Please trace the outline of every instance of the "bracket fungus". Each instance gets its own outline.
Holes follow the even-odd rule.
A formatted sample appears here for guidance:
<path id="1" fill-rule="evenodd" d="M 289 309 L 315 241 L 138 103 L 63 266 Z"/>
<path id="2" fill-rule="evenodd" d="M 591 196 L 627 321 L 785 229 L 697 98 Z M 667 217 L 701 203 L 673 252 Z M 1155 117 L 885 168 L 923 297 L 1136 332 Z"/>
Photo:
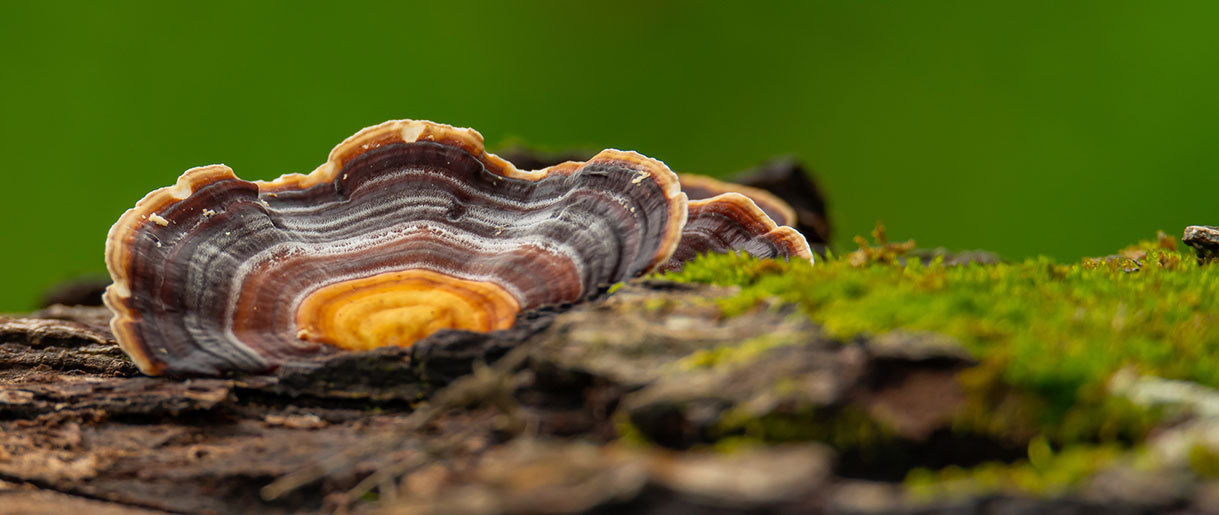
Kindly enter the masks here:
<path id="1" fill-rule="evenodd" d="M 666 266 L 681 242 L 698 243 L 707 231 L 728 231 L 712 245 L 696 245 L 695 253 L 707 250 L 745 250 L 766 257 L 781 255 L 810 256 L 807 249 L 771 249 L 756 242 L 775 232 L 776 224 L 746 197 L 734 194 L 689 204 L 675 174 L 659 161 L 631 152 L 605 150 L 585 162 L 568 162 L 529 172 L 485 151 L 477 131 L 424 121 L 398 120 L 367 128 L 337 145 L 326 162 L 308 174 L 288 174 L 271 181 L 244 181 L 222 164 L 189 169 L 173 185 L 150 192 L 112 226 L 106 242 L 106 263 L 113 281 L 103 299 L 114 314 L 110 325 L 121 346 L 145 374 L 214 375 L 232 371 L 262 373 L 287 365 L 308 365 L 324 354 L 389 345 L 409 345 L 441 328 L 487 331 L 509 328 L 521 311 L 585 299 L 603 287 Z M 688 215 L 694 220 L 729 219 L 734 223 L 686 223 Z"/>
<path id="2" fill-rule="evenodd" d="M 682 191 L 686 194 L 689 200 L 703 200 L 727 193 L 737 193 L 743 195 L 752 201 L 770 218 L 779 226 L 789 226 L 794 227 L 797 222 L 797 214 L 791 206 L 770 192 L 762 189 L 724 181 L 701 175 L 683 173 L 678 176 Z"/>
<path id="3" fill-rule="evenodd" d="M 790 226 L 796 219 L 795 211 L 782 200 L 763 190 L 725 182 L 703 176 L 682 174 L 680 178 L 682 190 L 689 196 L 689 216 L 678 245 L 670 259 L 659 267 L 658 271 L 680 271 L 685 263 L 701 254 L 743 251 L 759 258 L 788 258 L 795 257 L 814 260 L 809 244 L 803 235 Z"/>

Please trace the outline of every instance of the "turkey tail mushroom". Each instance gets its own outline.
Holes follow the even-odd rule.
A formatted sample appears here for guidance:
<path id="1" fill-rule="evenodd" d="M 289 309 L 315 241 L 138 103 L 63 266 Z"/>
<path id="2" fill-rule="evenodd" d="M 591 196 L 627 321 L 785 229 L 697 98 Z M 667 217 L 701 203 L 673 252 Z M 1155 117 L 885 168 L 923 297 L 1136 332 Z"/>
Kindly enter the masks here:
<path id="1" fill-rule="evenodd" d="M 286 364 L 306 364 L 321 354 L 388 344 L 408 345 L 442 328 L 488 331 L 510 327 L 519 311 L 584 299 L 606 285 L 647 273 L 671 258 L 687 220 L 687 196 L 680 191 L 677 176 L 661 162 L 632 152 L 605 150 L 584 163 L 567 163 L 528 172 L 484 151 L 482 136 L 473 130 L 422 121 L 400 120 L 366 128 L 338 145 L 325 163 L 309 174 L 288 174 L 270 182 L 241 180 L 225 165 L 189 169 L 174 185 L 150 192 L 113 225 L 106 241 L 106 263 L 113 281 L 103 299 L 114 315 L 110 325 L 122 347 L 146 374 L 215 375 L 231 371 L 268 372 Z"/>

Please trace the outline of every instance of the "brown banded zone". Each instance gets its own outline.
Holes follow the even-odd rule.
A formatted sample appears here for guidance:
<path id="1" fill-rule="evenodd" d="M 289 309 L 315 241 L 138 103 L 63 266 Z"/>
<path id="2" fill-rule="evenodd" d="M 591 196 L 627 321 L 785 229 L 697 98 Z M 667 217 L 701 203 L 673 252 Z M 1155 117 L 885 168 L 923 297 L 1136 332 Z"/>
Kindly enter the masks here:
<path id="1" fill-rule="evenodd" d="M 457 146 L 422 141 L 385 143 L 346 160 L 331 180 L 299 188 L 270 188 L 229 175 L 193 185 L 190 196 L 163 205 L 122 238 L 117 278 L 125 275 L 130 297 L 108 293 L 108 301 L 119 316 L 124 347 L 147 373 L 214 375 L 226 371 L 264 372 L 288 363 L 302 363 L 333 348 L 297 338 L 309 334 L 297 327 L 298 309 L 310 294 L 327 287 L 409 270 L 428 271 L 427 280 L 443 289 L 446 277 L 461 285 L 453 305 L 476 303 L 478 299 L 461 292 L 501 289 L 522 309 L 581 300 L 604 286 L 644 273 L 671 255 L 685 216 L 685 196 L 676 191 L 676 177 L 661 163 L 628 152 L 604 151 L 585 164 L 565 163 L 543 173 L 496 169 L 502 161 L 483 153 L 477 157 Z"/>
<path id="2" fill-rule="evenodd" d="M 811 250 L 804 236 L 791 227 L 779 226 L 749 198 L 737 193 L 726 193 L 707 199 L 689 201 L 689 215 L 679 243 L 670 260 L 659 267 L 659 271 L 680 271 L 684 264 L 702 254 L 713 253 L 745 252 L 757 258 L 791 258 L 814 259 Z"/>
<path id="3" fill-rule="evenodd" d="M 781 226 L 794 226 L 797 220 L 797 216 L 794 209 L 784 201 L 768 191 L 758 188 L 718 180 L 711 177 L 693 174 L 680 174 L 679 179 L 682 191 L 687 194 L 689 200 L 700 200 L 707 199 L 729 192 L 738 193 L 747 197 L 751 200 L 769 217 L 777 224 Z"/>

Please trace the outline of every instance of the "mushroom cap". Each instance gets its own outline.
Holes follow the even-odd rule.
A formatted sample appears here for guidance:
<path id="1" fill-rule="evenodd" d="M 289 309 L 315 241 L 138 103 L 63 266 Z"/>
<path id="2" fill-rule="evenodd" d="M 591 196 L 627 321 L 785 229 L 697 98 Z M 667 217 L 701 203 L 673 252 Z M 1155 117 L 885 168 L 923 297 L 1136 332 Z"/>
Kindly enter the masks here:
<path id="1" fill-rule="evenodd" d="M 781 226 L 795 226 L 798 218 L 796 212 L 789 204 L 770 192 L 763 189 L 719 180 L 711 177 L 700 175 L 683 173 L 678 175 L 682 190 L 691 201 L 707 199 L 726 193 L 732 192 L 741 194 L 749 198 L 769 217 L 777 224 Z"/>
<path id="2" fill-rule="evenodd" d="M 662 162 L 631 152 L 605 150 L 584 163 L 570 162 L 526 172 L 487 152 L 477 131 L 423 121 L 397 120 L 366 128 L 339 144 L 324 163 L 309 174 L 289 174 L 272 181 L 241 181 L 227 166 L 213 165 L 187 170 L 174 185 L 150 192 L 112 226 L 106 242 L 106 263 L 113 281 L 103 298 L 114 314 L 110 324 L 121 346 L 146 374 L 214 375 L 230 371 L 266 372 L 287 364 L 307 365 L 340 348 L 360 349 L 384 343 L 408 345 L 440 328 L 486 331 L 510 327 L 518 311 L 584 299 L 602 287 L 653 270 L 673 254 L 687 217 L 687 202 L 675 176 Z"/>
<path id="3" fill-rule="evenodd" d="M 789 258 L 794 257 L 813 260 L 813 254 L 805 237 L 791 226 L 798 220 L 795 210 L 785 202 L 766 190 L 718 180 L 710 177 L 692 174 L 678 174 L 682 190 L 689 198 L 689 216 L 678 246 L 670 260 L 659 267 L 658 271 L 671 272 L 680 271 L 686 262 L 706 253 L 746 252 L 757 258 Z"/>
<path id="4" fill-rule="evenodd" d="M 794 228 L 779 225 L 750 198 L 736 192 L 727 192 L 710 198 L 688 201 L 689 215 L 679 243 L 670 259 L 659 267 L 657 271 L 670 272 L 680 271 L 686 263 L 701 254 L 716 253 L 745 252 L 756 258 L 799 258 L 812 261 L 814 257 L 806 238 Z"/>

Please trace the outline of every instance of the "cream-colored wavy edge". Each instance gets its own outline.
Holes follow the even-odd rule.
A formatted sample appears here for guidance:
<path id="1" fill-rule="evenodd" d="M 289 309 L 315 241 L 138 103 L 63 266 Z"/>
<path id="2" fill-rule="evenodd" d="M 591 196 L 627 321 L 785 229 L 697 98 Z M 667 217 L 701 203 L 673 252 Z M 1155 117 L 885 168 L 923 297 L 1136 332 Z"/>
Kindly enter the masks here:
<path id="1" fill-rule="evenodd" d="M 717 203 L 729 203 L 736 204 L 749 213 L 750 216 L 759 221 L 767 228 L 765 235 L 771 238 L 788 242 L 795 251 L 797 257 L 813 261 L 814 255 L 807 241 L 806 237 L 792 227 L 780 225 L 762 210 L 753 199 L 743 194 L 735 192 L 727 192 L 705 199 L 687 201 L 690 209 Z"/>
<path id="2" fill-rule="evenodd" d="M 679 173 L 678 177 L 681 184 L 686 186 L 694 185 L 711 190 L 716 190 L 722 193 L 733 192 L 743 194 L 756 204 L 760 201 L 767 203 L 783 214 L 784 220 L 774 220 L 779 226 L 794 226 L 797 221 L 797 215 L 794 209 L 789 204 L 770 192 L 763 189 L 719 180 L 708 176 L 686 173 Z"/>
<path id="3" fill-rule="evenodd" d="M 153 358 L 147 342 L 140 342 L 135 335 L 134 325 L 139 315 L 128 304 L 131 294 L 126 264 L 130 262 L 128 252 L 138 229 L 149 223 L 164 225 L 170 222 L 156 214 L 168 205 L 186 199 L 200 187 L 219 180 L 237 178 L 232 169 L 225 165 L 217 164 L 188 169 L 180 176 L 174 185 L 151 191 L 124 213 L 108 232 L 105 251 L 106 265 L 113 282 L 105 291 L 103 302 L 114 314 L 109 325 L 120 346 L 146 375 L 160 375 L 165 367 Z M 575 172 L 582 163 L 569 162 L 534 171 L 519 170 L 511 163 L 485 151 L 483 137 L 476 130 L 421 120 L 392 120 L 361 130 L 337 145 L 330 153 L 327 161 L 308 174 L 289 173 L 271 181 L 253 181 L 262 193 L 272 193 L 289 189 L 302 189 L 334 180 L 346 162 L 360 154 L 388 144 L 428 141 L 457 146 L 483 161 L 489 171 L 505 177 L 537 182 L 553 173 L 566 176 Z M 606 149 L 587 161 L 608 160 L 621 161 L 638 165 L 646 172 L 634 184 L 648 178 L 659 187 L 669 201 L 669 223 L 665 230 L 657 252 L 643 272 L 648 272 L 669 259 L 676 248 L 688 215 L 687 196 L 681 192 L 677 176 L 662 162 L 634 152 Z"/>

